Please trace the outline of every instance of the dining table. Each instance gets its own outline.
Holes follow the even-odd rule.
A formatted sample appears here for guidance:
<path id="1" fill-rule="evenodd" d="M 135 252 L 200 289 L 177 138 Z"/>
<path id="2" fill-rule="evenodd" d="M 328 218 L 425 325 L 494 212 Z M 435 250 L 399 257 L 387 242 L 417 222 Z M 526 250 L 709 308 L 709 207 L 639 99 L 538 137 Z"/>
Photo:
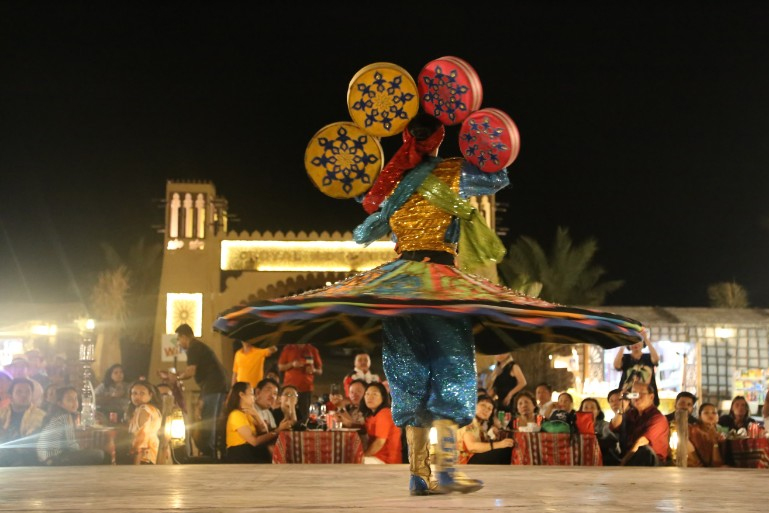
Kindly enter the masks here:
<path id="1" fill-rule="evenodd" d="M 765 469 L 769 468 L 769 439 L 763 436 L 752 438 L 742 438 L 726 439 L 720 444 L 723 449 L 723 459 L 726 464 L 733 467 L 746 468 L 756 468 Z"/>
<path id="2" fill-rule="evenodd" d="M 88 427 L 78 427 L 75 431 L 76 439 L 81 449 L 100 449 L 104 451 L 113 465 L 117 462 L 116 454 L 117 432 L 117 428 L 106 426 L 90 426 Z"/>
<path id="3" fill-rule="evenodd" d="M 318 464 L 341 463 L 359 464 L 363 463 L 363 443 L 356 429 L 327 430 L 281 431 L 275 443 L 273 453 L 273 463 L 280 464 L 289 463 L 314 463 Z"/>
<path id="4" fill-rule="evenodd" d="M 542 465 L 565 466 L 602 466 L 602 457 L 599 444 L 596 435 L 536 432 L 513 432 L 512 437 L 515 443 L 512 452 L 511 465 Z"/>

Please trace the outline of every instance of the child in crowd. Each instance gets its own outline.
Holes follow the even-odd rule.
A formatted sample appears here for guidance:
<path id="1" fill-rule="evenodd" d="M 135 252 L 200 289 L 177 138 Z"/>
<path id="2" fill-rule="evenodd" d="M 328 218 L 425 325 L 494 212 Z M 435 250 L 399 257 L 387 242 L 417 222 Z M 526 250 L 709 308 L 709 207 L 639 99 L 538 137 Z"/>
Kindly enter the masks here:
<path id="1" fill-rule="evenodd" d="M 159 395 L 156 388 L 149 382 L 140 380 L 133 383 L 129 390 L 130 404 L 128 408 L 129 424 L 129 431 L 132 436 L 131 453 L 134 464 L 156 464 L 158 455 L 159 443 L 158 432 L 162 423 L 161 407 L 159 401 Z"/>
<path id="2" fill-rule="evenodd" d="M 55 399 L 43 421 L 43 427 L 37 442 L 37 450 L 38 460 L 45 465 L 87 465 L 104 463 L 105 456 L 103 451 L 96 449 L 81 449 L 76 439 L 75 429 L 77 413 L 80 405 L 78 392 L 74 387 L 66 386 L 57 389 Z"/>

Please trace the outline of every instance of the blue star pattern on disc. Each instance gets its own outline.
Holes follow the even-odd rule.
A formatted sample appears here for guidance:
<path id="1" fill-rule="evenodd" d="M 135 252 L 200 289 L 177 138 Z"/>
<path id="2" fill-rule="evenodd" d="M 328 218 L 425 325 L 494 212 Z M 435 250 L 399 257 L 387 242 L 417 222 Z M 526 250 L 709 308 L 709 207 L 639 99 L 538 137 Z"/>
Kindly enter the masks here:
<path id="1" fill-rule="evenodd" d="M 353 123 L 347 122 L 337 122 L 326 126 L 317 132 L 310 141 L 305 152 L 305 168 L 313 184 L 323 193 L 333 198 L 344 199 L 353 198 L 367 192 L 382 169 L 383 151 L 378 139 L 372 136 Z"/>
<path id="2" fill-rule="evenodd" d="M 440 121 L 445 125 L 453 125 L 461 123 L 464 119 L 481 106 L 483 93 L 480 80 L 474 69 L 465 60 L 452 56 L 446 56 L 432 61 L 423 67 L 418 77 L 418 89 L 423 110 Z"/>
<path id="3" fill-rule="evenodd" d="M 460 151 L 467 160 L 483 171 L 491 173 L 499 171 L 511 165 L 518 155 L 520 148 L 520 137 L 517 127 L 511 118 L 501 110 L 492 108 L 486 108 L 477 111 L 468 116 L 462 124 L 459 135 L 459 141 Z"/>
<path id="4" fill-rule="evenodd" d="M 416 85 L 410 74 L 404 69 L 392 63 L 374 63 L 363 68 L 356 73 L 349 85 L 347 99 L 349 112 L 353 122 L 370 134 L 379 137 L 391 136 L 400 133 L 417 113 L 419 105 Z"/>

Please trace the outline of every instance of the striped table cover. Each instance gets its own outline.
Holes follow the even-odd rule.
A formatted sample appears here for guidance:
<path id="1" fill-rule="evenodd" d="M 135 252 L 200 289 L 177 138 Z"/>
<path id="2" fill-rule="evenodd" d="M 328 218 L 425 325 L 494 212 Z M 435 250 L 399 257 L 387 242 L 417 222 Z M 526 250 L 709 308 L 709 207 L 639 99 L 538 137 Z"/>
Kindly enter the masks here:
<path id="1" fill-rule="evenodd" d="M 765 469 L 769 468 L 769 440 L 764 437 L 759 438 L 731 439 L 723 441 L 725 449 L 724 461 L 731 466 L 743 468 L 758 468 Z"/>
<path id="2" fill-rule="evenodd" d="M 274 447 L 273 456 L 273 463 L 277 464 L 288 463 L 318 463 L 322 464 L 335 463 L 352 463 L 359 464 L 363 462 L 363 446 L 359 434 L 354 431 L 299 431 L 293 432 L 285 431 L 280 433 Z"/>
<path id="3" fill-rule="evenodd" d="M 81 449 L 99 449 L 104 450 L 106 454 L 110 456 L 110 460 L 113 465 L 116 464 L 116 445 L 117 429 L 110 427 L 90 427 L 88 428 L 79 428 L 75 429 L 76 439 Z"/>
<path id="4" fill-rule="evenodd" d="M 566 434 L 552 433 L 536 433 L 514 432 L 514 439 L 516 444 L 512 453 L 512 465 L 549 465 L 572 466 L 602 466 L 602 458 L 599 445 L 595 435 Z"/>

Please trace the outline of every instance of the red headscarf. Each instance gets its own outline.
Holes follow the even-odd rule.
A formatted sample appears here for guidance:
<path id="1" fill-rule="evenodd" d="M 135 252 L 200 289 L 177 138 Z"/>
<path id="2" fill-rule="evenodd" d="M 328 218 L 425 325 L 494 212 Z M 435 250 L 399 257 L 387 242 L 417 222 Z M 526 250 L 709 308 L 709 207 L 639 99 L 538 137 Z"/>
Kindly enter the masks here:
<path id="1" fill-rule="evenodd" d="M 374 184 L 365 197 L 362 204 L 366 212 L 370 214 L 376 211 L 380 205 L 393 190 L 405 172 L 415 167 L 423 160 L 425 156 L 431 154 L 441 143 L 445 135 L 445 128 L 441 125 L 434 133 L 424 140 L 418 140 L 406 129 L 402 132 L 404 141 L 401 147 L 396 152 L 380 173 Z"/>

